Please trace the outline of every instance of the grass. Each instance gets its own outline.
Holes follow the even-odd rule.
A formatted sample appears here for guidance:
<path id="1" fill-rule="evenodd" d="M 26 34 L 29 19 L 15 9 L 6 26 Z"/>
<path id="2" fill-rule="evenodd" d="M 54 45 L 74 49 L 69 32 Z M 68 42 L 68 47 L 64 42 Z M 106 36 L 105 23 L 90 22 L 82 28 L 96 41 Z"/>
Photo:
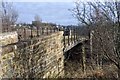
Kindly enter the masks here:
<path id="1" fill-rule="evenodd" d="M 117 68 L 112 64 L 104 64 L 102 68 L 98 69 L 98 67 L 96 66 L 87 65 L 86 70 L 85 72 L 82 72 L 82 64 L 78 62 L 72 61 L 68 61 L 70 62 L 66 62 L 65 65 L 65 77 L 68 78 L 104 78 L 102 79 L 107 78 L 116 78 L 117 76 Z M 92 68 L 90 67 L 94 67 L 94 71 Z"/>

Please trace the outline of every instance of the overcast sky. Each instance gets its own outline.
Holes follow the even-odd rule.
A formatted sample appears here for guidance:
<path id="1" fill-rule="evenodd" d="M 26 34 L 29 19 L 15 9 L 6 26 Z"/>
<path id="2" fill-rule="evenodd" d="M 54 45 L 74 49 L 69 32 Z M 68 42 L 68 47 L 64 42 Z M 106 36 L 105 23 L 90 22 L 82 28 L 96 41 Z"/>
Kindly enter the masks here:
<path id="1" fill-rule="evenodd" d="M 4 0 L 2 1 L 14 2 L 75 2 L 77 0 Z"/>
<path id="2" fill-rule="evenodd" d="M 71 9 L 74 8 L 74 2 L 78 0 L 6 0 L 9 2 L 15 2 L 15 7 L 17 10 L 19 14 L 19 17 L 17 22 L 23 22 L 30 23 L 34 20 L 34 16 L 37 15 L 39 15 L 43 22 L 50 22 L 58 24 L 67 25 L 72 25 L 77 24 L 77 20 L 73 17 L 71 12 L 67 9 Z M 82 1 L 100 1 L 98 0 L 79 0 Z M 101 1 L 103 0 L 99 0 Z M 112 0 L 108 0 L 110 1 Z"/>
<path id="3" fill-rule="evenodd" d="M 71 9 L 74 8 L 74 3 L 72 2 L 66 2 L 68 3 L 64 2 L 59 2 L 61 3 L 57 2 L 53 2 L 55 3 L 49 2 L 17 2 L 15 3 L 14 4 L 14 5 L 17 10 L 19 15 L 17 23 L 18 22 L 27 23 L 31 23 L 34 19 L 35 15 L 39 15 L 43 22 L 47 22 L 59 24 L 64 25 L 75 25 L 77 24 L 77 20 L 72 16 L 72 13 L 67 9 Z"/>
<path id="4" fill-rule="evenodd" d="M 74 2 L 78 1 L 85 2 L 91 2 L 95 1 L 96 2 L 100 2 L 98 1 L 102 2 L 104 1 L 104 2 L 108 1 L 106 2 L 113 2 L 115 0 L 4 0 L 2 1 L 13 2 Z M 120 0 L 116 0 L 119 1 L 120 1 Z"/>

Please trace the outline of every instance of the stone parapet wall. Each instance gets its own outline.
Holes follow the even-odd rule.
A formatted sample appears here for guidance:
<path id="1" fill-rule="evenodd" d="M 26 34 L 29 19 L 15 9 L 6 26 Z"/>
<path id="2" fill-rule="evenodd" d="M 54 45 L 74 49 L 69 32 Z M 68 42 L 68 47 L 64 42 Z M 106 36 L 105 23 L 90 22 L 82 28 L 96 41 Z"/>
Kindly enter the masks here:
<path id="1" fill-rule="evenodd" d="M 13 50 L 17 49 L 16 48 L 16 45 L 12 45 L 11 47 L 7 47 L 7 45 L 8 45 L 18 42 L 18 36 L 17 32 L 10 32 L 6 33 L 1 33 L 0 36 L 0 77 L 1 79 L 4 74 L 5 73 L 10 72 L 8 71 L 12 69 L 9 69 L 10 67 L 8 63 L 9 62 L 10 64 L 12 56 L 14 56 Z"/>
<path id="2" fill-rule="evenodd" d="M 10 44 L 18 42 L 18 35 L 16 31 L 15 32 L 11 32 L 3 33 L 0 34 L 0 46 L 4 46 Z"/>
<path id="3" fill-rule="evenodd" d="M 2 50 L 0 58 L 1 62 L 0 61 L 1 67 L 0 69 L 2 70 L 0 77 L 3 78 L 52 78 L 59 77 L 64 75 L 64 69 L 63 71 L 64 65 L 63 47 L 63 42 L 62 44 L 63 38 L 63 32 L 59 32 L 53 33 L 48 36 L 42 36 L 38 38 L 34 38 L 30 40 L 20 42 L 19 43 L 17 37 L 19 36 L 14 32 L 10 34 L 5 33 L 4 35 L 8 34 L 7 35 L 7 36 L 10 35 L 9 38 L 7 37 L 0 38 L 0 43 L 2 43 L 3 44 L 1 48 Z"/>

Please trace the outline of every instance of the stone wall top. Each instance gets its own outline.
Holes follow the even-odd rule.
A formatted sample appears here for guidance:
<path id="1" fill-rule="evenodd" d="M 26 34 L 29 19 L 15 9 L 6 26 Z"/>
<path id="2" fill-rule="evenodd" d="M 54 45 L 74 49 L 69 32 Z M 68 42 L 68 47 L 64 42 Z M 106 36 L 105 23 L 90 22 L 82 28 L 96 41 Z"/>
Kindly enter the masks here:
<path id="1" fill-rule="evenodd" d="M 18 42 L 18 35 L 16 31 L 12 32 L 2 33 L 0 35 L 0 46 L 4 46 L 10 44 Z"/>

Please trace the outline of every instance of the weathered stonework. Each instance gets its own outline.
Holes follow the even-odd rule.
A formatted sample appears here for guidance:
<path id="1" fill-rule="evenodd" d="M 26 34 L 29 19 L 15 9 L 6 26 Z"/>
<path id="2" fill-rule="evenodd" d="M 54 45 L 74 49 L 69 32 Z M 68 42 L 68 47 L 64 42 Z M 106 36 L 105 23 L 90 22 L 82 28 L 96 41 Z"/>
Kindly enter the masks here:
<path id="1" fill-rule="evenodd" d="M 25 42 L 18 42 L 18 38 L 17 40 L 18 35 L 13 32 L 14 34 L 11 33 L 12 35 L 8 37 L 3 37 L 3 39 L 0 39 L 0 43 L 2 43 L 2 52 L 0 57 L 1 62 L 1 66 L 2 72 L 0 76 L 2 78 L 22 78 L 52 78 L 59 77 L 64 75 L 64 71 L 63 68 L 64 64 L 63 47 L 62 38 L 63 40 L 63 32 L 58 32 L 51 34 L 47 36 L 42 36 L 38 38 L 34 38 Z M 9 35 L 5 34 L 3 34 L 7 36 Z M 10 41 L 7 41 L 8 40 Z"/>
<path id="2" fill-rule="evenodd" d="M 10 44 L 18 42 L 18 36 L 17 32 L 9 32 L 7 33 L 1 33 L 0 36 L 0 46 L 4 46 Z"/>
<path id="3" fill-rule="evenodd" d="M 14 52 L 12 52 L 16 49 L 16 45 L 10 46 L 12 47 L 8 47 L 6 46 L 17 42 L 18 42 L 18 37 L 17 39 L 18 35 L 17 32 L 11 32 L 7 33 L 1 33 L 0 36 L 0 78 L 2 78 L 2 76 L 5 76 L 6 78 L 11 76 L 12 74 L 13 73 L 10 74 L 8 73 L 12 71 L 11 65 L 11 61 L 14 56 Z M 5 75 L 6 73 L 7 75 L 8 76 Z"/>

